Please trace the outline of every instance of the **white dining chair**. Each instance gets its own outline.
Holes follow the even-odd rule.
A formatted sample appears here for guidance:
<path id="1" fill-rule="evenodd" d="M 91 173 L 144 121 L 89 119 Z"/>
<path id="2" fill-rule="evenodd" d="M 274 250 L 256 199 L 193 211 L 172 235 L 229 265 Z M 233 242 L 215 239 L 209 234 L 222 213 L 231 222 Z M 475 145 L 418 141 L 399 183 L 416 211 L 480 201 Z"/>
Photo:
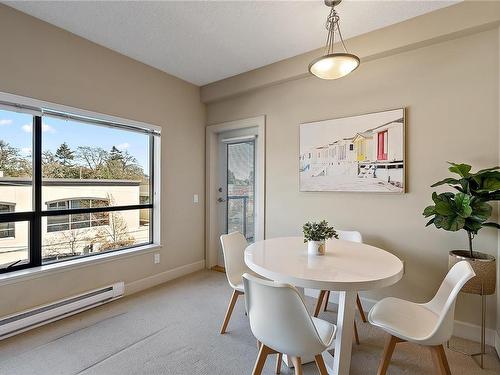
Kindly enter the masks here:
<path id="1" fill-rule="evenodd" d="M 328 373 L 321 353 L 325 351 L 331 344 L 335 336 L 336 326 L 326 321 L 310 316 L 303 300 L 296 288 L 291 285 L 264 280 L 246 273 L 243 278 L 246 306 L 252 332 L 260 344 L 259 353 L 252 374 L 257 375 L 261 374 L 267 356 L 271 354 L 278 354 L 277 360 L 276 373 L 280 373 L 281 363 L 281 357 L 284 353 L 290 357 L 295 369 L 295 375 L 302 375 L 301 357 L 308 356 L 313 356 L 321 375 L 325 375 Z"/>
<path id="2" fill-rule="evenodd" d="M 237 300 L 240 295 L 244 294 L 244 290 L 242 282 L 242 275 L 246 272 L 251 272 L 244 263 L 244 252 L 248 244 L 245 237 L 240 232 L 235 232 L 223 235 L 220 237 L 224 258 L 225 271 L 228 282 L 233 291 L 225 316 L 220 333 L 225 333 L 233 310 Z"/>
<path id="3" fill-rule="evenodd" d="M 363 242 L 361 233 L 357 231 L 336 230 L 337 233 L 340 240 L 350 241 L 355 242 L 361 243 Z M 315 308 L 314 312 L 314 316 L 317 317 L 321 310 L 322 306 L 324 302 L 324 311 L 327 311 L 328 304 L 330 296 L 330 291 L 322 290 L 319 295 Z M 368 322 L 367 321 L 362 305 L 361 301 L 358 294 L 356 294 L 356 302 L 359 313 L 361 318 L 364 323 Z M 354 332 L 355 340 L 358 345 L 360 344 L 359 337 L 356 322 L 354 322 Z"/>
<path id="4" fill-rule="evenodd" d="M 393 352 L 397 343 L 405 341 L 430 347 L 435 365 L 440 374 L 451 374 L 444 350 L 443 343 L 450 339 L 453 331 L 455 303 L 457 296 L 463 285 L 475 275 L 471 265 L 464 260 L 455 264 L 449 271 L 433 299 L 426 303 L 416 303 L 392 297 L 381 299 L 370 311 L 368 317 L 371 324 L 381 328 L 388 333 L 381 362 L 378 371 L 379 375 L 386 374 Z"/>

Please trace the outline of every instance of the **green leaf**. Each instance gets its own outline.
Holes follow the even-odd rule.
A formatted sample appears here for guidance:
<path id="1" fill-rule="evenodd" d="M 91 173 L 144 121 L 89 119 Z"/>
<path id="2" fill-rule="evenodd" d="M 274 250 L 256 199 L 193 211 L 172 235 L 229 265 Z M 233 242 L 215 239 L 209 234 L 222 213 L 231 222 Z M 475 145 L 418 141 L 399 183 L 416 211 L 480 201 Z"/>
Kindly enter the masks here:
<path id="1" fill-rule="evenodd" d="M 445 192 L 438 195 L 442 198 L 441 199 L 451 203 L 454 198 L 456 193 L 449 192 Z"/>
<path id="2" fill-rule="evenodd" d="M 436 218 L 434 218 L 430 219 L 426 224 L 426 227 L 434 223 L 435 219 Z"/>
<path id="3" fill-rule="evenodd" d="M 468 179 L 464 178 L 463 178 L 461 179 L 460 180 L 460 188 L 456 187 L 456 189 L 462 192 L 467 193 L 469 189 L 470 183 Z"/>
<path id="4" fill-rule="evenodd" d="M 452 165 L 449 169 L 450 172 L 459 174 L 462 177 L 469 177 L 470 175 L 471 166 L 466 164 L 458 164 L 449 162 L 450 165 Z"/>
<path id="5" fill-rule="evenodd" d="M 480 219 L 483 221 L 487 220 L 490 216 L 492 212 L 492 206 L 485 202 L 483 202 L 479 200 L 474 200 L 471 205 L 473 211 L 472 216 L 476 217 Z"/>
<path id="6" fill-rule="evenodd" d="M 458 215 L 464 218 L 466 218 L 471 215 L 472 211 L 472 207 L 470 206 L 470 202 L 471 198 L 469 195 L 462 193 L 457 193 L 455 197 L 455 205 L 456 211 Z"/>
<path id="7" fill-rule="evenodd" d="M 435 187 L 440 186 L 446 184 L 459 184 L 460 182 L 460 180 L 453 178 L 446 178 L 442 180 L 435 183 L 431 185 L 431 187 Z"/>
<path id="8" fill-rule="evenodd" d="M 478 232 L 482 227 L 482 223 L 480 222 L 472 221 L 467 218 L 463 229 L 467 230 L 469 232 L 473 232 L 471 233 L 477 234 Z"/>
<path id="9" fill-rule="evenodd" d="M 494 178 L 485 178 L 482 183 L 482 187 L 476 191 L 480 192 L 492 192 L 498 190 L 500 190 L 500 179 Z"/>
<path id="10" fill-rule="evenodd" d="M 493 167 L 485 169 L 480 170 L 477 172 L 472 175 L 478 175 L 482 174 L 486 172 L 493 171 L 500 169 L 500 166 L 496 166 L 494 167 Z"/>
<path id="11" fill-rule="evenodd" d="M 463 217 L 456 215 L 458 216 L 450 216 L 445 219 L 447 219 L 445 223 L 443 225 L 443 229 L 450 231 L 457 231 L 463 228 L 465 224 L 465 220 Z"/>
<path id="12" fill-rule="evenodd" d="M 434 223 L 437 228 L 443 228 L 443 224 L 444 224 L 446 220 L 446 216 L 436 215 L 434 219 Z"/>
<path id="13" fill-rule="evenodd" d="M 500 200 L 500 191 L 498 191 L 488 194 L 485 196 L 485 200 L 490 201 L 496 201 Z"/>
<path id="14" fill-rule="evenodd" d="M 500 225 L 498 223 L 492 222 L 488 222 L 483 224 L 484 227 L 492 227 L 498 229 L 500 229 Z"/>
<path id="15" fill-rule="evenodd" d="M 426 217 L 428 217 L 435 214 L 435 206 L 431 205 L 433 206 L 428 206 L 424 209 L 423 214 Z"/>
<path id="16" fill-rule="evenodd" d="M 434 223 L 436 227 L 441 228 L 448 231 L 457 231 L 463 228 L 465 224 L 465 219 L 457 215 L 453 215 L 451 216 L 436 216 Z"/>
<path id="17" fill-rule="evenodd" d="M 435 211 L 437 214 L 445 216 L 454 214 L 454 211 L 450 203 L 443 201 L 438 201 L 435 206 Z"/>
<path id="18" fill-rule="evenodd" d="M 484 218 L 479 216 L 472 215 L 468 217 L 467 218 L 468 222 L 469 220 L 474 222 L 478 222 L 482 224 L 485 220 Z"/>
<path id="19" fill-rule="evenodd" d="M 439 203 L 437 202 L 441 201 L 441 199 L 436 192 L 433 192 L 432 195 L 432 201 L 433 199 L 434 203 Z"/>

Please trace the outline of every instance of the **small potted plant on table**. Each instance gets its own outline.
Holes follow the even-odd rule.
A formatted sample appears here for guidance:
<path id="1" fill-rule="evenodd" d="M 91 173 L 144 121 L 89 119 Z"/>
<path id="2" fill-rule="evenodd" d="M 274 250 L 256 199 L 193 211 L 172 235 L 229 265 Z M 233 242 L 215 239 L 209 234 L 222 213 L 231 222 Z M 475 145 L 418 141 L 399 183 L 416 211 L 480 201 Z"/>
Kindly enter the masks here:
<path id="1" fill-rule="evenodd" d="M 338 239 L 338 235 L 333 227 L 328 226 L 328 222 L 326 220 L 322 220 L 322 221 L 318 223 L 314 222 L 308 222 L 303 225 L 304 241 L 308 243 L 308 253 L 312 255 L 323 255 L 325 252 L 325 243 L 327 239 L 334 238 Z"/>

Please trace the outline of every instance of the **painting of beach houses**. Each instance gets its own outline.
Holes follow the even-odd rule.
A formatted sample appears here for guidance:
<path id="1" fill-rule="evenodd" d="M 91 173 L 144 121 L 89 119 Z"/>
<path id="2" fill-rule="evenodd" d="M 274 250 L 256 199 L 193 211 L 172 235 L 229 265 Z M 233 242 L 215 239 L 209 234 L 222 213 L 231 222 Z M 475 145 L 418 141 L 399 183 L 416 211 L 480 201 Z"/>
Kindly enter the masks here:
<path id="1" fill-rule="evenodd" d="M 300 124 L 300 153 L 299 157 L 300 173 L 300 191 L 329 191 L 403 193 L 405 189 L 404 134 L 405 121 L 404 108 L 393 110 L 336 119 Z"/>

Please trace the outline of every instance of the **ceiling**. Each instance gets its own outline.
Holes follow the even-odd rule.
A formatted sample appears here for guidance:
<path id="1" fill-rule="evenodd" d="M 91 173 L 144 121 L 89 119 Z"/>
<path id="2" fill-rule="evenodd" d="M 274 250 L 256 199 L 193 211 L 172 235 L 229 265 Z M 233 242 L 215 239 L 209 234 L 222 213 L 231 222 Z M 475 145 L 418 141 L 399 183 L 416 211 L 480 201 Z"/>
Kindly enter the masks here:
<path id="1" fill-rule="evenodd" d="M 5 4 L 106 47 L 185 80 L 200 86 L 270 64 L 320 47 L 324 44 L 326 35 L 324 26 L 328 10 L 321 0 L 308 1 L 96 1 L 6 1 Z M 374 0 L 370 1 L 345 0 L 338 8 L 344 39 L 380 28 L 453 4 L 458 1 L 407 0 L 403 1 Z"/>

